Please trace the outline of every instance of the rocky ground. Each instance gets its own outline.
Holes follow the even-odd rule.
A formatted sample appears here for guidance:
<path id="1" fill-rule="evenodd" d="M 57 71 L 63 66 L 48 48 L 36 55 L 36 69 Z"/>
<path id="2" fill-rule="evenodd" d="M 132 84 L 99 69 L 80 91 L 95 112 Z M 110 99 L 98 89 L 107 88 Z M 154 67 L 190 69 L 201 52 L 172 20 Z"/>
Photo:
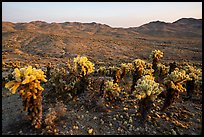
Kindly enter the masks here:
<path id="1" fill-rule="evenodd" d="M 78 96 L 74 97 L 70 96 L 70 98 L 63 102 L 62 102 L 56 98 L 49 98 L 45 96 L 43 99 L 43 118 L 42 127 L 39 129 L 34 129 L 31 125 L 25 112 L 21 111 L 22 109 L 22 101 L 19 94 L 11 95 L 7 89 L 2 88 L 2 135 L 44 135 L 48 134 L 71 135 L 137 135 L 198 135 L 202 134 L 202 91 L 196 91 L 192 99 L 188 100 L 184 99 L 186 95 L 185 93 L 181 94 L 179 99 L 170 107 L 164 112 L 160 111 L 164 101 L 164 98 L 160 97 L 154 103 L 150 113 L 147 119 L 147 122 L 143 125 L 141 124 L 140 119 L 137 112 L 138 110 L 138 101 L 133 98 L 126 93 L 124 89 L 122 92 L 122 100 L 113 102 L 111 103 L 106 100 L 104 106 L 101 106 L 100 101 L 101 100 L 97 100 L 98 103 L 94 103 L 94 98 L 91 101 L 89 91 L 83 93 Z M 51 108 L 57 112 L 57 119 L 54 120 L 55 125 L 55 129 L 53 131 L 49 131 L 47 126 L 44 121 L 47 115 L 52 112 L 48 109 Z M 46 94 L 46 87 L 45 92 Z"/>

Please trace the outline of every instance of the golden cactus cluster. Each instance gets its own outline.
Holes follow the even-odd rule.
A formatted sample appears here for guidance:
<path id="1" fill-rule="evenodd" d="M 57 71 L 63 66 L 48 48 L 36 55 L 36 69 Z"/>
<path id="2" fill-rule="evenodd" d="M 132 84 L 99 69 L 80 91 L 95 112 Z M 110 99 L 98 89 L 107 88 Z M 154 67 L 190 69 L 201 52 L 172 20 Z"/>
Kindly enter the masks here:
<path id="1" fill-rule="evenodd" d="M 140 59 L 135 59 L 132 64 L 133 64 L 134 68 L 134 69 L 138 68 L 142 70 L 145 68 L 145 61 L 144 61 Z"/>
<path id="2" fill-rule="evenodd" d="M 40 69 L 32 68 L 32 66 L 27 66 L 29 67 L 21 68 L 22 69 L 15 68 L 12 74 L 15 80 L 10 81 L 4 85 L 7 88 L 14 94 L 18 91 L 22 98 L 25 112 L 26 111 L 28 111 L 28 115 L 31 117 L 32 123 L 35 127 L 36 128 L 40 128 L 41 124 L 42 114 L 42 103 L 41 105 L 42 99 L 42 95 L 41 97 L 42 91 L 45 89 L 40 85 L 40 81 L 44 81 L 45 83 L 47 80 L 45 78 L 44 72 Z"/>
<path id="3" fill-rule="evenodd" d="M 178 68 L 174 68 L 176 69 L 172 72 L 170 72 L 172 73 L 168 75 L 164 80 L 165 84 L 167 82 L 173 81 L 172 82 L 176 83 L 180 83 L 184 82 L 189 79 L 190 79 L 189 75 L 186 74 L 186 71 Z"/>
<path id="4" fill-rule="evenodd" d="M 144 98 L 149 97 L 153 102 L 157 97 L 161 92 L 162 92 L 163 88 L 159 87 L 159 83 L 157 83 L 154 81 L 154 77 L 150 75 L 146 75 L 144 76 L 137 81 L 137 85 L 135 87 L 135 91 L 133 91 L 133 95 L 140 100 Z"/>
<path id="5" fill-rule="evenodd" d="M 94 64 L 88 60 L 88 58 L 84 56 L 81 57 L 79 54 L 75 59 L 74 57 L 74 66 L 75 70 L 77 70 L 81 75 L 85 76 L 93 72 L 94 72 Z"/>
<path id="6" fill-rule="evenodd" d="M 162 51 L 158 50 L 153 50 L 150 55 L 149 58 L 152 59 L 157 59 L 158 60 L 162 58 L 164 53 Z"/>
<path id="7" fill-rule="evenodd" d="M 123 70 L 128 74 L 130 74 L 132 72 L 133 68 L 133 64 L 131 63 L 122 63 L 121 66 L 121 70 L 125 69 Z"/>
<path id="8" fill-rule="evenodd" d="M 167 75 L 169 71 L 170 67 L 168 66 L 162 65 L 164 64 L 159 63 L 157 66 L 158 70 L 157 70 L 160 74 L 161 75 Z"/>
<path id="9" fill-rule="evenodd" d="M 183 68 L 189 76 L 191 80 L 192 79 L 197 80 L 199 75 L 202 73 L 202 69 L 196 69 L 196 68 L 192 66 L 187 64 L 187 65 L 183 67 Z M 202 76 L 202 75 L 201 74 L 201 76 Z"/>
<path id="10" fill-rule="evenodd" d="M 202 73 L 199 73 L 197 79 L 196 78 L 195 83 L 198 88 L 202 88 Z"/>
<path id="11" fill-rule="evenodd" d="M 154 71 L 154 69 L 152 69 L 152 64 L 150 63 L 148 63 L 143 60 L 139 59 L 135 59 L 132 64 L 133 64 L 134 68 L 134 70 L 138 70 L 136 71 L 141 72 L 142 75 L 152 75 L 152 74 Z"/>
<path id="12" fill-rule="evenodd" d="M 115 98 L 118 97 L 121 90 L 118 84 L 113 82 L 113 80 L 109 81 L 106 81 L 105 84 L 105 91 L 107 96 L 111 98 Z"/>
<path id="13" fill-rule="evenodd" d="M 29 67 L 19 69 L 17 68 L 16 67 L 12 73 L 13 77 L 14 75 L 15 80 L 9 81 L 11 82 L 6 83 L 5 87 L 12 91 L 13 94 L 15 94 L 17 89 L 20 85 L 24 85 L 29 84 L 28 89 L 29 89 L 35 93 L 37 89 L 40 90 L 44 90 L 43 87 L 40 86 L 40 81 L 48 82 L 47 81 L 45 78 L 44 72 L 40 69 L 32 68 L 32 66 L 27 66 Z M 20 92 L 22 95 L 25 94 L 25 93 L 27 89 L 23 88 L 20 91 Z M 37 96 L 33 95 L 34 98 Z"/>
<path id="14" fill-rule="evenodd" d="M 181 69 L 175 68 L 175 70 L 169 74 L 167 76 L 164 80 L 164 84 L 166 84 L 170 86 L 172 88 L 180 92 L 186 91 L 186 90 L 183 86 L 182 84 L 186 81 L 191 79 L 190 78 L 188 74 L 186 74 L 186 71 Z"/>
<path id="15" fill-rule="evenodd" d="M 143 75 L 152 75 L 154 71 L 154 69 L 152 69 L 152 64 L 150 63 L 146 63 L 146 64 L 145 68 L 147 69 L 144 69 Z"/>

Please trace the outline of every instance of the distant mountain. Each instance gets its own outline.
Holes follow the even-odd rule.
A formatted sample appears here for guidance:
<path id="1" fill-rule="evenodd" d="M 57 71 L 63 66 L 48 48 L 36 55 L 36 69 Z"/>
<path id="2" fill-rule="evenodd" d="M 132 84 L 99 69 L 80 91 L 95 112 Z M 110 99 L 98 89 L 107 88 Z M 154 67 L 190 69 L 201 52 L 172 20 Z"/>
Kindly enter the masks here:
<path id="1" fill-rule="evenodd" d="M 201 27 L 202 29 L 202 19 L 187 18 L 186 18 L 182 18 L 178 20 L 172 23 L 174 24 L 187 25 L 189 25 L 197 27 Z"/>
<path id="2" fill-rule="evenodd" d="M 202 37 L 202 19 L 184 18 L 183 18 L 171 23 L 167 23 L 159 21 L 156 21 L 145 24 L 139 27 L 135 27 L 128 29 L 134 31 L 135 31 L 141 34 L 154 36 L 161 37 Z"/>
<path id="3" fill-rule="evenodd" d="M 2 25 L 2 31 L 11 31 L 22 30 L 48 32 L 52 32 L 70 34 L 82 34 L 87 35 L 85 34 L 91 35 L 95 34 L 108 35 L 114 35 L 119 37 L 123 35 L 133 35 L 137 34 L 154 36 L 159 37 L 202 37 L 202 19 L 186 18 L 182 18 L 172 23 L 167 23 L 159 21 L 155 21 L 139 26 L 141 27 L 121 28 L 113 28 L 105 24 L 95 23 L 96 22 L 88 23 L 73 22 L 55 23 L 47 23 L 43 21 L 34 21 L 27 23 L 19 23 L 3 22 Z"/>

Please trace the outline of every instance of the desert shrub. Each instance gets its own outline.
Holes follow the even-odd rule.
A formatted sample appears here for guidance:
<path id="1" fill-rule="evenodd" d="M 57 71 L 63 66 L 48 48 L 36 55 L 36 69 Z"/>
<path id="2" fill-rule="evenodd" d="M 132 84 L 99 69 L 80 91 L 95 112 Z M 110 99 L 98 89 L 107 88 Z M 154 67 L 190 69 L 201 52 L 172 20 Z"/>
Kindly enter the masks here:
<path id="1" fill-rule="evenodd" d="M 100 66 L 97 70 L 97 72 L 99 75 L 100 76 L 104 76 L 106 73 L 106 67 L 104 66 Z"/>
<path id="2" fill-rule="evenodd" d="M 46 134 L 52 134 L 56 135 L 59 134 L 59 130 L 56 126 L 57 121 L 61 120 L 59 119 L 63 117 L 64 117 L 67 111 L 67 109 L 64 103 L 62 102 L 57 102 L 54 107 L 52 107 L 48 109 L 48 113 L 46 114 L 44 122 L 45 122 L 46 128 Z"/>
<path id="3" fill-rule="evenodd" d="M 47 85 L 48 89 L 52 92 L 47 92 L 45 95 L 47 99 L 52 99 L 58 97 L 58 99 L 65 100 L 63 101 L 67 100 L 68 101 L 70 97 L 77 95 L 84 92 L 86 90 L 89 83 L 88 81 L 88 77 L 93 71 L 94 73 L 94 64 L 90 62 L 87 58 L 88 57 L 83 57 L 77 56 L 77 57 L 73 59 L 74 60 L 69 59 L 66 65 L 67 66 L 63 66 L 56 68 L 56 67 L 50 70 L 50 77 L 49 81 Z"/>

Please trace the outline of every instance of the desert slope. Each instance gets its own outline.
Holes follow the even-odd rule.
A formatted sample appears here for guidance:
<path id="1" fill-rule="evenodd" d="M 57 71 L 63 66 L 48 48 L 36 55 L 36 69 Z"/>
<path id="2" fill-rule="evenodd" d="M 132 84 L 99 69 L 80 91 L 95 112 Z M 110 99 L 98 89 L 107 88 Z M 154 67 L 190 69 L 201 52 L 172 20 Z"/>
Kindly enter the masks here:
<path id="1" fill-rule="evenodd" d="M 55 62 L 66 62 L 69 57 L 73 57 L 77 54 L 85 55 L 97 64 L 114 65 L 123 62 L 130 62 L 134 59 L 139 58 L 148 60 L 148 57 L 152 50 L 159 49 L 164 52 L 163 62 L 169 62 L 173 60 L 182 61 L 187 60 L 193 62 L 202 62 L 202 19 L 182 18 L 172 23 L 168 23 L 159 21 L 150 22 L 139 27 L 123 28 L 113 28 L 107 25 L 93 22 L 91 23 L 69 22 L 59 23 L 49 23 L 42 21 L 34 21 L 27 23 L 22 23 L 2 22 L 2 53 L 3 61 L 7 62 L 12 60 L 13 61 L 22 60 L 25 62 L 45 64 L 46 61 Z"/>

